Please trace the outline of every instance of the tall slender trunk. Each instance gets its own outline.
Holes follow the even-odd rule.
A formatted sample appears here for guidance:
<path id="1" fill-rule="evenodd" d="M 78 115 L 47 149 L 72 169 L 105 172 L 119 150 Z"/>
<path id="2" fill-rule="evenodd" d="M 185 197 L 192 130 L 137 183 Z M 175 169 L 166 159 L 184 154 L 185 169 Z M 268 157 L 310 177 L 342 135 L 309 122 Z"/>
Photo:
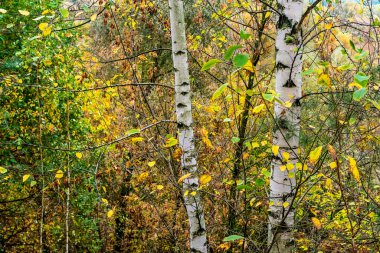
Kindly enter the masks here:
<path id="1" fill-rule="evenodd" d="M 201 202 L 201 197 L 197 190 L 199 186 L 198 177 L 197 161 L 194 143 L 195 141 L 192 126 L 193 122 L 192 117 L 190 85 L 188 66 L 187 50 L 185 28 L 183 0 L 169 0 L 172 47 L 172 55 L 174 64 L 175 78 L 175 96 L 176 110 L 179 138 L 179 144 L 182 150 L 181 165 L 184 174 L 191 173 L 191 176 L 185 179 L 183 183 L 184 200 L 188 216 L 190 228 L 190 252 L 208 252 L 205 221 L 203 209 Z M 197 194 L 190 194 L 194 192 Z"/>
<path id="2" fill-rule="evenodd" d="M 269 222 L 268 239 L 271 253 L 283 253 L 292 252 L 294 245 L 292 230 L 294 226 L 294 210 L 291 204 L 294 197 L 296 186 L 296 180 L 295 178 L 299 144 L 300 117 L 301 107 L 298 99 L 301 95 L 302 80 L 301 76 L 302 64 L 300 49 L 302 47 L 301 34 L 298 28 L 298 22 L 300 22 L 303 12 L 303 1 L 295 0 L 278 0 L 278 7 L 279 16 L 277 22 L 276 51 L 276 92 L 280 94 L 282 102 L 291 101 L 293 105 L 289 108 L 277 102 L 276 101 L 274 110 L 276 125 L 273 138 L 273 145 L 279 146 L 279 151 L 277 156 L 273 159 L 271 167 L 270 193 Z M 286 162 L 286 156 L 284 157 L 283 152 L 290 153 L 290 157 Z M 285 168 L 285 164 L 292 164 L 292 170 L 289 165 Z"/>

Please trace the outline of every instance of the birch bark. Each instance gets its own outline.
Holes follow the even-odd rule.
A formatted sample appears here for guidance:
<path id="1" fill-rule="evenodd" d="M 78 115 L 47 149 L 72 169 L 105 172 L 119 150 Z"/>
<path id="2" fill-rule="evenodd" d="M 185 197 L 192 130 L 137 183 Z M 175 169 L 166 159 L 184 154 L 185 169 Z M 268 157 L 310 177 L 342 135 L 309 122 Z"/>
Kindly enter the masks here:
<path id="1" fill-rule="evenodd" d="M 296 188 L 296 180 L 295 178 L 299 144 L 300 116 L 301 109 L 298 98 L 301 98 L 302 77 L 301 79 L 302 63 L 300 48 L 302 47 L 301 34 L 297 28 L 303 13 L 303 1 L 297 0 L 278 0 L 278 7 L 279 16 L 277 22 L 276 49 L 276 92 L 280 94 L 280 99 L 284 102 L 289 101 L 293 105 L 289 108 L 283 104 L 276 102 L 274 110 L 276 125 L 273 138 L 273 145 L 279 146 L 279 152 L 272 162 L 271 168 L 269 222 L 268 239 L 271 248 L 270 253 L 284 253 L 291 252 L 294 248 L 294 241 L 292 231 L 294 224 L 294 212 L 291 202 L 294 197 Z M 284 151 L 290 154 L 288 161 L 284 155 Z"/>
<path id="2" fill-rule="evenodd" d="M 183 0 L 169 0 L 171 30 L 172 48 L 172 53 L 175 75 L 175 94 L 176 112 L 179 136 L 179 144 L 182 150 L 181 163 L 183 174 L 191 173 L 191 176 L 185 179 L 183 183 L 184 200 L 188 216 L 190 228 L 190 252 L 208 252 L 204 214 L 200 195 L 197 191 L 199 185 L 196 153 L 194 143 L 194 136 L 192 126 L 193 122 L 192 117 L 190 86 L 185 29 Z"/>

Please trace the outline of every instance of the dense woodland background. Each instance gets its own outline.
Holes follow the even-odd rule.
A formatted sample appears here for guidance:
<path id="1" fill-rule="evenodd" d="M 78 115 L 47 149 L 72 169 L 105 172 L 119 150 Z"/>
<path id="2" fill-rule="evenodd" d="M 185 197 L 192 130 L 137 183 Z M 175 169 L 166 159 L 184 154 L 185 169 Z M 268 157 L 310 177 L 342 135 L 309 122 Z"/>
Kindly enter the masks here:
<path id="1" fill-rule="evenodd" d="M 269 197 L 272 162 L 277 158 L 283 165 L 279 168 L 297 181 L 290 203 L 286 197 L 281 203 L 282 211 L 294 210 L 295 222 L 291 230 L 294 239 L 293 252 L 380 252 L 380 151 L 379 146 L 380 86 L 380 6 L 370 0 L 351 2 L 330 0 L 304 3 L 303 16 L 299 29 L 301 40 L 290 35 L 286 37 L 287 43 L 296 45 L 297 54 L 302 56 L 302 96 L 283 102 L 275 89 L 276 69 L 283 67 L 277 62 L 275 44 L 281 7 L 275 0 L 184 0 L 188 60 L 192 93 L 191 100 L 198 168 L 199 188 L 193 191 L 182 191 L 182 185 L 192 175 L 182 172 L 181 160 L 182 152 L 178 140 L 170 23 L 168 2 L 152 0 L 93 0 L 68 2 L 56 0 L 2 0 L 0 7 L 0 252 L 189 252 L 189 223 L 183 198 L 200 195 L 204 211 L 209 252 L 274 252 L 268 239 L 268 209 L 275 204 Z M 288 108 L 301 107 L 299 143 L 296 162 L 288 163 L 289 155 L 273 143 L 273 133 L 280 128 L 292 132 L 292 127 L 274 116 L 275 103 Z"/>

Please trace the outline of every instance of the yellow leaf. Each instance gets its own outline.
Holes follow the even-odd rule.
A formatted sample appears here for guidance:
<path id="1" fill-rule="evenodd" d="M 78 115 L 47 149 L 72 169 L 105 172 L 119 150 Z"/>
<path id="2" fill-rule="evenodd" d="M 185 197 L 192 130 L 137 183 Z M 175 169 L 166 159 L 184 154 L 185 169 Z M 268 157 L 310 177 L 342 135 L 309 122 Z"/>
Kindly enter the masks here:
<path id="1" fill-rule="evenodd" d="M 178 183 L 180 183 L 186 179 L 187 178 L 191 176 L 191 173 L 188 173 L 179 178 Z"/>
<path id="2" fill-rule="evenodd" d="M 266 105 L 262 104 L 260 105 L 259 105 L 253 108 L 252 113 L 260 113 L 265 106 Z"/>
<path id="3" fill-rule="evenodd" d="M 283 159 L 286 161 L 288 161 L 290 157 L 290 154 L 289 153 L 284 151 L 285 152 L 282 152 Z"/>
<path id="4" fill-rule="evenodd" d="M 283 205 L 284 209 L 285 208 L 289 206 L 289 203 L 288 202 L 284 202 Z"/>
<path id="5" fill-rule="evenodd" d="M 205 175 L 207 174 L 200 176 L 200 184 L 203 185 L 204 185 L 210 182 L 212 178 L 210 175 Z"/>
<path id="6" fill-rule="evenodd" d="M 192 191 L 190 194 L 190 195 L 194 196 L 198 193 L 196 191 Z"/>
<path id="7" fill-rule="evenodd" d="M 357 167 L 356 162 L 354 158 L 350 156 L 348 156 L 350 168 L 351 172 L 353 175 L 355 179 L 359 184 L 360 182 L 360 176 L 359 171 Z"/>
<path id="8" fill-rule="evenodd" d="M 142 173 L 138 176 L 137 181 L 141 183 L 142 182 L 148 177 L 149 173 L 148 172 L 144 172 Z"/>
<path id="9" fill-rule="evenodd" d="M 58 170 L 56 173 L 55 178 L 59 179 L 63 177 L 64 175 L 63 171 L 62 170 Z"/>
<path id="10" fill-rule="evenodd" d="M 151 167 L 152 167 L 157 163 L 154 161 L 150 161 L 152 162 L 148 162 L 148 166 Z"/>
<path id="11" fill-rule="evenodd" d="M 91 21 L 95 21 L 97 18 L 97 14 L 93 14 L 90 18 Z"/>
<path id="12" fill-rule="evenodd" d="M 292 104 L 290 101 L 286 101 L 284 104 L 285 107 L 289 108 L 293 105 Z"/>
<path id="13" fill-rule="evenodd" d="M 279 167 L 281 171 L 285 171 L 287 167 L 285 166 L 287 165 L 282 165 Z"/>
<path id="14" fill-rule="evenodd" d="M 311 163 L 314 164 L 316 163 L 319 158 L 321 154 L 322 150 L 322 146 L 320 146 L 314 149 L 314 150 L 310 152 L 309 158 Z"/>
<path id="15" fill-rule="evenodd" d="M 272 145 L 272 151 L 275 156 L 277 156 L 279 152 L 279 146 L 274 145 L 273 147 Z"/>
<path id="16" fill-rule="evenodd" d="M 254 143 L 251 143 L 252 148 L 256 148 L 261 146 L 256 142 L 252 142 Z"/>
<path id="17" fill-rule="evenodd" d="M 337 167 L 337 163 L 335 162 L 331 162 L 329 165 L 331 169 L 333 169 Z"/>
<path id="18" fill-rule="evenodd" d="M 331 86 L 331 81 L 330 77 L 326 74 L 321 74 L 319 77 L 317 83 L 318 81 L 318 84 L 324 85 Z"/>
<path id="19" fill-rule="evenodd" d="M 30 176 L 30 174 L 25 174 L 23 177 L 23 183 L 24 181 L 25 183 L 26 179 L 27 181 Z"/>
<path id="20" fill-rule="evenodd" d="M 104 198 L 101 199 L 103 203 L 108 204 L 108 200 Z"/>
<path id="21" fill-rule="evenodd" d="M 165 187 L 162 185 L 158 185 L 155 187 L 159 190 L 161 190 Z"/>
<path id="22" fill-rule="evenodd" d="M 184 196 L 186 196 L 190 193 L 189 192 L 187 189 L 184 193 Z"/>
<path id="23" fill-rule="evenodd" d="M 299 170 L 303 171 L 307 171 L 308 167 L 307 164 L 297 163 L 296 164 L 296 168 Z"/>
<path id="24" fill-rule="evenodd" d="M 77 158 L 81 159 L 83 155 L 81 154 L 83 153 L 77 152 L 76 155 Z"/>
<path id="25" fill-rule="evenodd" d="M 114 212 L 112 209 L 107 212 L 107 217 L 110 218 L 113 216 Z"/>
<path id="26" fill-rule="evenodd" d="M 328 179 L 327 177 L 326 182 L 325 184 L 327 189 L 332 190 L 333 189 L 332 185 L 332 181 L 329 177 Z"/>
<path id="27" fill-rule="evenodd" d="M 52 31 L 52 27 L 51 25 L 50 27 L 48 23 L 40 23 L 38 27 L 39 27 L 39 28 L 43 33 L 44 36 L 48 36 Z"/>
<path id="28" fill-rule="evenodd" d="M 289 171 L 294 169 L 294 164 L 290 163 L 287 163 L 286 166 L 287 170 Z"/>
<path id="29" fill-rule="evenodd" d="M 135 138 L 131 138 L 131 142 L 134 143 L 143 141 L 145 139 L 142 137 L 133 137 Z"/>
<path id="30" fill-rule="evenodd" d="M 332 21 L 331 23 L 325 24 L 325 28 L 326 30 L 330 30 L 333 26 L 333 25 Z"/>
<path id="31" fill-rule="evenodd" d="M 242 67 L 245 69 L 251 72 L 254 72 L 254 67 L 251 61 L 249 59 L 248 62 Z"/>
<path id="32" fill-rule="evenodd" d="M 18 10 L 21 15 L 25 16 L 29 16 L 30 14 L 31 13 L 25 10 Z"/>
<path id="33" fill-rule="evenodd" d="M 317 218 L 316 217 L 312 217 L 311 220 L 313 224 L 317 230 L 320 230 L 322 227 L 321 221 Z"/>
<path id="34" fill-rule="evenodd" d="M 269 18 L 271 16 L 271 12 L 266 12 L 265 17 L 265 19 Z"/>
<path id="35" fill-rule="evenodd" d="M 106 187 L 102 186 L 103 191 L 106 192 Z"/>

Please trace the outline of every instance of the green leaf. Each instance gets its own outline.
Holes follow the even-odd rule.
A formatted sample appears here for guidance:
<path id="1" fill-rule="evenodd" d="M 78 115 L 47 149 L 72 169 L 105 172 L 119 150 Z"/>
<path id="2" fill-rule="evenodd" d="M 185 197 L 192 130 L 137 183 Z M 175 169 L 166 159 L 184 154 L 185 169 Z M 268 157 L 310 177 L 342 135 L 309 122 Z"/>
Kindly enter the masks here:
<path id="1" fill-rule="evenodd" d="M 69 16 L 69 11 L 66 9 L 61 9 L 59 10 L 63 18 L 68 18 Z"/>
<path id="2" fill-rule="evenodd" d="M 221 60 L 217 59 L 212 59 L 208 61 L 209 62 L 204 63 L 201 69 L 201 71 L 209 70 L 212 67 L 218 63 L 222 62 Z"/>
<path id="3" fill-rule="evenodd" d="M 249 38 L 251 35 L 252 34 L 247 33 L 243 30 L 241 30 L 240 33 L 240 38 L 244 40 Z"/>
<path id="4" fill-rule="evenodd" d="M 315 72 L 315 69 L 309 69 L 301 73 L 302 76 L 309 75 Z"/>
<path id="5" fill-rule="evenodd" d="M 364 51 L 358 54 L 355 54 L 354 57 L 355 60 L 360 60 L 364 58 L 368 55 L 368 52 Z"/>
<path id="6" fill-rule="evenodd" d="M 233 62 L 234 66 L 238 67 L 239 68 L 243 67 L 248 61 L 249 59 L 249 55 L 247 54 L 238 54 L 233 58 Z"/>
<path id="7" fill-rule="evenodd" d="M 274 97 L 274 95 L 272 94 L 263 94 L 263 98 L 268 101 L 271 102 L 273 101 Z"/>
<path id="8" fill-rule="evenodd" d="M 229 47 L 226 51 L 224 56 L 224 60 L 230 60 L 233 55 L 233 53 L 238 49 L 243 47 L 240 45 L 236 45 Z"/>
<path id="9" fill-rule="evenodd" d="M 127 134 L 128 135 L 130 135 L 128 136 L 136 134 L 140 133 L 140 129 L 132 129 L 128 131 Z"/>
<path id="10" fill-rule="evenodd" d="M 354 78 L 355 82 L 365 87 L 367 85 L 370 78 L 370 77 L 365 75 L 364 73 L 360 72 L 356 74 L 355 73 Z"/>
<path id="11" fill-rule="evenodd" d="M 221 96 L 221 95 L 228 85 L 228 83 L 226 83 L 222 85 L 213 93 L 215 94 L 213 94 L 211 99 L 214 100 Z"/>
<path id="12" fill-rule="evenodd" d="M 366 88 L 362 88 L 358 90 L 356 90 L 353 94 L 353 99 L 356 101 L 360 101 L 365 95 L 367 93 L 367 89 Z"/>
<path id="13" fill-rule="evenodd" d="M 35 181 L 31 181 L 30 185 L 32 188 L 35 184 L 36 185 L 37 182 Z"/>
<path id="14" fill-rule="evenodd" d="M 240 140 L 240 138 L 238 137 L 234 137 L 230 140 L 234 143 L 238 143 Z"/>
<path id="15" fill-rule="evenodd" d="M 239 235 L 231 235 L 229 236 L 224 238 L 223 241 L 226 242 L 234 241 L 243 239 L 245 238 Z"/>
<path id="16" fill-rule="evenodd" d="M 351 39 L 349 42 L 351 47 L 355 52 L 356 50 L 355 45 Z"/>
<path id="17" fill-rule="evenodd" d="M 254 93 L 254 91 L 250 89 L 248 89 L 247 91 L 246 89 L 246 93 L 248 96 L 252 96 Z"/>
<path id="18" fill-rule="evenodd" d="M 244 184 L 236 186 L 236 189 L 239 190 L 243 190 L 243 189 L 247 190 L 251 190 L 254 188 L 248 185 L 242 185 Z"/>
<path id="19" fill-rule="evenodd" d="M 263 179 L 258 178 L 258 179 L 255 180 L 255 184 L 260 187 L 263 186 L 264 186 L 265 182 Z"/>

